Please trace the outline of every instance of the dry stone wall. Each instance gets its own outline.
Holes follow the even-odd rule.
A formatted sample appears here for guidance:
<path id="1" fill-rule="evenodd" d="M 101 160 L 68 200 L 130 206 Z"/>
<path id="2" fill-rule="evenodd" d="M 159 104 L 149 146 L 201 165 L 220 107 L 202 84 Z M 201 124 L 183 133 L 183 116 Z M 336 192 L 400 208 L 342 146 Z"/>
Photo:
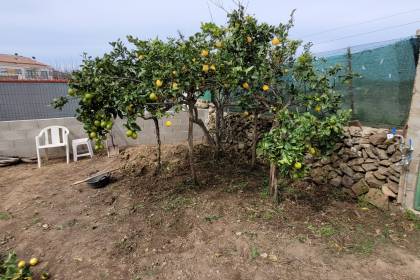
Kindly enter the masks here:
<path id="1" fill-rule="evenodd" d="M 399 189 L 399 182 L 402 168 L 401 162 L 402 154 L 399 148 L 399 141 L 386 139 L 387 130 L 367 127 L 349 127 L 345 129 L 345 136 L 341 142 L 337 144 L 335 150 L 329 158 L 320 160 L 313 162 L 310 175 L 315 182 L 321 184 L 330 184 L 337 187 L 344 187 L 348 193 L 355 196 L 362 196 L 368 202 L 382 209 L 388 209 L 389 205 L 389 201 L 393 201 L 397 197 Z"/>
<path id="2" fill-rule="evenodd" d="M 316 184 L 329 184 L 336 187 L 341 187 L 349 194 L 363 198 L 368 202 L 382 209 L 389 209 L 389 201 L 394 201 L 398 194 L 400 175 L 402 171 L 401 161 L 402 157 L 398 141 L 394 140 L 388 141 L 386 137 L 387 130 L 367 127 L 351 127 L 345 128 L 344 137 L 329 157 L 320 159 L 308 158 L 307 164 L 311 165 L 310 177 Z M 224 138 L 224 146 L 227 151 L 241 156 L 247 159 L 251 157 L 250 151 L 252 146 L 253 127 L 252 125 L 254 116 L 242 113 L 233 113 L 225 116 L 226 134 Z M 272 123 L 272 118 L 259 116 L 257 132 L 259 139 L 264 132 L 269 131 Z M 210 110 L 209 121 L 210 131 L 214 130 L 215 116 Z"/>

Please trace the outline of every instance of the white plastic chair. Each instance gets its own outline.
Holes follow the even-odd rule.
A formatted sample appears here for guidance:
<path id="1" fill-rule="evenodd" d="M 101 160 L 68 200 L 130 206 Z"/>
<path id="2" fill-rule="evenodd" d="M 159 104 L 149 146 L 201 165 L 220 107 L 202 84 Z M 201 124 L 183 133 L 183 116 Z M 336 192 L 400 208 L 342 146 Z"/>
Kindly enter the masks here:
<path id="1" fill-rule="evenodd" d="M 67 164 L 69 164 L 69 148 L 68 139 L 69 131 L 66 127 L 60 126 L 50 126 L 41 130 L 40 134 L 35 137 L 37 153 L 38 166 L 40 169 L 41 165 L 40 149 L 45 149 L 59 147 L 65 147 L 66 149 Z M 46 154 L 47 160 L 48 158 L 47 152 Z"/>

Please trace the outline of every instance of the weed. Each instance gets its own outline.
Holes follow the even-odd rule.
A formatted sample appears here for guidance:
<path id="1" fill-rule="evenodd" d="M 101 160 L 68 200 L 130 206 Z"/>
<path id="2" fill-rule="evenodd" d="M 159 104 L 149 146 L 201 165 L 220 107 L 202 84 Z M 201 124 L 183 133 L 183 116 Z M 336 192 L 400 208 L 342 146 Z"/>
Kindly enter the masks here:
<path id="1" fill-rule="evenodd" d="M 223 217 L 222 216 L 212 215 L 210 216 L 205 217 L 205 219 L 207 222 L 211 222 L 210 223 L 219 219 Z"/>
<path id="2" fill-rule="evenodd" d="M 359 195 L 357 204 L 359 208 L 368 208 L 370 207 L 370 203 L 366 200 L 364 196 L 360 196 Z"/>
<path id="3" fill-rule="evenodd" d="M 325 237 L 330 237 L 336 234 L 337 232 L 337 230 L 331 225 L 327 225 L 319 227 L 313 226 L 314 225 L 309 225 L 308 228 L 313 234 L 318 236 Z"/>
<path id="4" fill-rule="evenodd" d="M 330 237 L 336 234 L 336 230 L 330 225 L 326 225 L 328 226 L 324 226 L 320 228 L 319 227 L 319 231 L 318 229 L 320 235 L 324 237 Z"/>
<path id="5" fill-rule="evenodd" d="M 9 214 L 6 212 L 0 212 L 0 220 L 9 220 L 11 218 L 10 214 Z"/>
<path id="6" fill-rule="evenodd" d="M 192 199 L 181 196 L 178 196 L 174 197 L 168 201 L 167 202 L 162 208 L 166 211 L 170 211 L 185 207 L 191 204 L 192 204 Z"/>
<path id="7" fill-rule="evenodd" d="M 405 218 L 409 221 L 414 222 L 414 226 L 416 230 L 420 230 L 420 217 L 419 217 L 412 211 L 408 209 L 407 209 L 404 214 Z"/>
<path id="8" fill-rule="evenodd" d="M 237 184 L 231 185 L 225 190 L 225 192 L 230 193 L 232 193 L 240 191 L 244 189 L 248 186 L 248 181 L 244 181 Z"/>
<path id="9" fill-rule="evenodd" d="M 257 258 L 260 254 L 257 248 L 256 247 L 252 247 L 251 250 L 251 258 L 253 259 Z"/>
<path id="10" fill-rule="evenodd" d="M 364 239 L 358 243 L 353 244 L 350 246 L 347 247 L 352 251 L 352 252 L 363 255 L 368 255 L 372 253 L 375 247 L 375 240 L 372 238 L 368 238 Z"/>
<path id="11" fill-rule="evenodd" d="M 273 213 L 269 211 L 265 211 L 262 215 L 262 218 L 265 220 L 271 220 L 273 217 Z"/>

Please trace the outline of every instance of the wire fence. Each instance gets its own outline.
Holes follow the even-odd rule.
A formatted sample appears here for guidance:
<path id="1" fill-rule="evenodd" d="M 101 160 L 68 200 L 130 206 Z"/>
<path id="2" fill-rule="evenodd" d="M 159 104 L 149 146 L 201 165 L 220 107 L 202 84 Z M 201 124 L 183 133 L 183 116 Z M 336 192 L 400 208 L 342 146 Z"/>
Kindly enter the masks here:
<path id="1" fill-rule="evenodd" d="M 317 54 L 317 56 L 324 59 L 317 66 L 321 71 L 338 64 L 344 67 L 348 73 L 352 72 L 360 76 L 352 78 L 349 84 L 342 86 L 338 89 L 343 95 L 344 99 L 343 107 L 352 109 L 353 119 L 357 119 L 364 124 L 376 127 L 401 127 L 405 125 L 410 108 L 414 82 L 416 73 L 416 66 L 418 62 L 420 42 L 419 38 L 410 37 L 401 39 L 379 42 L 351 47 Z"/>
<path id="2" fill-rule="evenodd" d="M 78 102 L 74 100 L 65 105 L 62 111 L 53 108 L 51 105 L 52 100 L 58 97 L 67 95 L 68 86 L 66 82 L 58 81 L 31 81 L 1 82 L 0 80 L 0 121 L 26 120 L 33 119 L 43 119 L 69 117 L 73 117 L 78 106 Z"/>

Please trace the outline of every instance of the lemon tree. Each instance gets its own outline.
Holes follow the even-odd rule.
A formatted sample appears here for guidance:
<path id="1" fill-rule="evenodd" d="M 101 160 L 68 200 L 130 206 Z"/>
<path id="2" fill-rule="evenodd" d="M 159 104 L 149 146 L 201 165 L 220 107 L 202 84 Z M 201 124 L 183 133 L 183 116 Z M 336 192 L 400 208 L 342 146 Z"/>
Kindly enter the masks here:
<path id="1" fill-rule="evenodd" d="M 288 74 L 287 82 L 283 83 L 284 101 L 275 105 L 276 113 L 273 127 L 270 132 L 265 134 L 258 147 L 259 152 L 271 163 L 270 172 L 270 190 L 277 202 L 278 198 L 277 175 L 281 176 L 283 184 L 288 184 L 290 181 L 304 176 L 308 168 L 305 164 L 305 156 L 318 156 L 328 154 L 341 138 L 343 131 L 343 127 L 347 122 L 350 116 L 350 111 L 340 110 L 341 96 L 335 89 L 336 85 L 340 82 L 339 75 L 340 67 L 332 67 L 326 72 L 318 72 L 314 66 L 315 59 L 307 47 L 304 53 L 297 58 Z"/>

